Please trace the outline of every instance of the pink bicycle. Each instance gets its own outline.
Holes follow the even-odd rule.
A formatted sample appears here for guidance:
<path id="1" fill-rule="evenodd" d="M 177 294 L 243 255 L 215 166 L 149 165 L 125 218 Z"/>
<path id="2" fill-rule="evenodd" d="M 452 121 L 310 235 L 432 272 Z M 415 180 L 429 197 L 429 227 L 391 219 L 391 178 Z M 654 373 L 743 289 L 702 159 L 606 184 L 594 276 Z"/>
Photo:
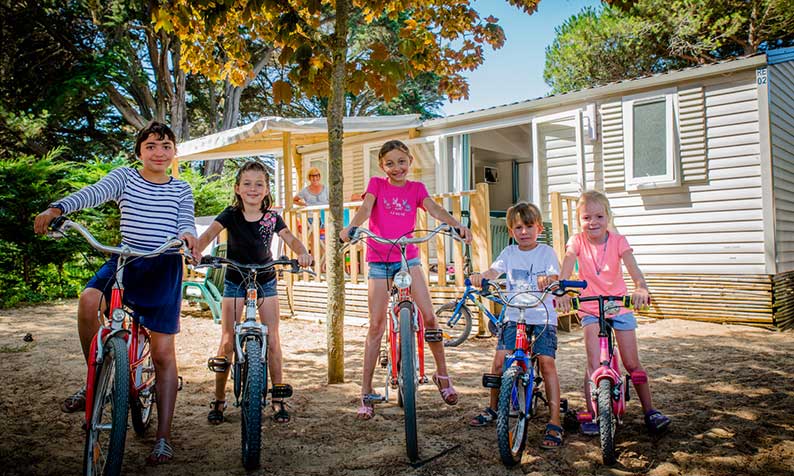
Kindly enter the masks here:
<path id="1" fill-rule="evenodd" d="M 605 318 L 618 313 L 621 305 L 627 308 L 632 306 L 631 296 L 590 296 L 572 298 L 572 308 L 578 311 L 581 302 L 595 301 L 599 304 L 599 326 L 600 366 L 590 375 L 589 383 L 597 421 L 598 422 L 603 464 L 610 465 L 616 463 L 615 444 L 615 437 L 617 428 L 622 422 L 626 406 L 626 401 L 630 400 L 630 384 L 633 376 L 627 374 L 624 381 L 619 369 L 617 357 L 615 350 L 616 344 L 611 320 Z M 585 411 L 579 415 L 580 422 L 588 422 L 593 420 L 593 416 Z"/>

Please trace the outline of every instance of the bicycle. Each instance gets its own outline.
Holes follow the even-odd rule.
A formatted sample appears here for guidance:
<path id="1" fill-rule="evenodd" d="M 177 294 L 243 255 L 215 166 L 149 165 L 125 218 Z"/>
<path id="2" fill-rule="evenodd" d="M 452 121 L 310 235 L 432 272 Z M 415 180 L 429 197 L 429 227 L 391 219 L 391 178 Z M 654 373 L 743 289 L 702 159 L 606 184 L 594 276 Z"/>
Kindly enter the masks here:
<path id="1" fill-rule="evenodd" d="M 606 315 L 614 315 L 618 313 L 621 305 L 627 308 L 632 306 L 631 296 L 610 296 L 599 295 L 586 297 L 573 297 L 571 303 L 572 309 L 579 310 L 581 302 L 596 301 L 599 305 L 599 326 L 600 366 L 590 375 L 589 383 L 596 413 L 595 418 L 598 422 L 603 465 L 611 465 L 616 462 L 615 445 L 615 438 L 617 427 L 621 424 L 625 410 L 626 401 L 630 400 L 630 389 L 631 375 L 627 374 L 624 381 L 621 375 L 615 351 L 615 339 L 611 320 L 606 319 Z M 594 416 L 584 411 L 580 416 L 580 421 L 592 421 Z"/>
<path id="2" fill-rule="evenodd" d="M 235 400 L 234 406 L 241 408 L 241 454 L 243 466 L 249 470 L 259 466 L 261 454 L 261 417 L 262 407 L 267 405 L 267 392 L 275 399 L 284 399 L 292 396 L 292 387 L 288 384 L 275 384 L 268 390 L 267 358 L 268 354 L 267 340 L 268 330 L 267 326 L 257 321 L 258 298 L 257 275 L 279 265 L 289 265 L 292 273 L 306 272 L 313 275 L 312 270 L 301 270 L 297 260 L 284 257 L 261 265 L 246 265 L 227 258 L 214 256 L 204 256 L 196 267 L 210 267 L 219 268 L 224 265 L 230 266 L 241 273 L 246 290 L 244 321 L 235 323 L 234 332 L 234 348 L 232 368 L 232 375 Z M 212 357 L 207 361 L 210 371 L 224 373 L 231 365 L 225 357 Z"/>
<path id="3" fill-rule="evenodd" d="M 124 268 L 130 258 L 141 258 L 158 256 L 173 248 L 183 247 L 183 240 L 172 239 L 150 252 L 134 251 L 127 246 L 113 247 L 101 244 L 84 226 L 60 216 L 50 224 L 49 237 L 61 238 L 74 229 L 94 248 L 102 252 L 119 255 L 107 314 L 98 311 L 97 316 L 101 327 L 92 340 L 89 356 L 86 389 L 85 425 L 86 435 L 83 463 L 83 475 L 116 475 L 121 473 L 127 426 L 127 415 L 129 411 L 135 433 L 143 437 L 151 421 L 152 405 L 155 400 L 155 374 L 150 352 L 150 335 L 147 329 L 141 325 L 122 301 L 124 291 L 123 280 Z"/>
<path id="4" fill-rule="evenodd" d="M 399 246 L 401 258 L 401 270 L 393 277 L 388 320 L 388 331 L 389 353 L 380 355 L 380 365 L 388 370 L 383 395 L 368 394 L 365 398 L 369 403 L 380 403 L 388 401 L 390 387 L 398 389 L 398 406 L 403 407 L 407 455 L 412 462 L 418 460 L 418 442 L 416 412 L 416 391 L 418 384 L 428 383 L 424 363 L 424 342 L 441 342 L 443 337 L 440 331 L 426 333 L 423 320 L 411 297 L 410 288 L 412 279 L 408 267 L 405 248 L 410 244 L 419 244 L 429 241 L 439 233 L 445 233 L 462 242 L 458 233 L 452 233 L 450 225 L 442 224 L 420 238 L 409 238 L 404 236 L 397 239 L 387 239 L 376 235 L 366 228 L 354 227 L 349 230 L 350 245 L 364 238 L 372 239 L 379 243 Z"/>
<path id="5" fill-rule="evenodd" d="M 497 416 L 497 438 L 500 457 L 505 466 L 513 466 L 520 463 L 526 444 L 528 420 L 536 415 L 539 400 L 548 405 L 541 387 L 543 379 L 540 371 L 538 357 L 531 351 L 536 338 L 530 328 L 528 334 L 525 316 L 525 310 L 542 304 L 545 308 L 544 300 L 548 294 L 560 296 L 577 288 L 586 289 L 586 282 L 561 280 L 550 283 L 537 297 L 536 291 L 524 291 L 516 293 L 508 299 L 502 298 L 506 307 L 512 307 L 519 310 L 519 318 L 517 324 L 515 349 L 513 353 L 506 355 L 503 374 L 483 374 L 483 387 L 499 389 Z M 487 288 L 490 284 L 483 279 L 483 288 Z M 561 408 L 561 414 L 566 413 L 568 408 Z M 561 407 L 567 406 L 567 402 L 561 401 Z M 501 291 L 497 288 L 497 292 L 501 297 Z M 502 321 L 503 327 L 507 323 Z"/>
<path id="6" fill-rule="evenodd" d="M 478 307 L 488 320 L 488 329 L 492 335 L 496 335 L 506 309 L 504 302 L 498 293 L 492 293 L 488 286 L 484 286 L 479 290 L 472 286 L 470 278 L 466 277 L 464 281 L 466 288 L 459 299 L 445 303 L 436 312 L 436 316 L 442 328 L 445 347 L 455 347 L 464 342 L 470 334 L 473 323 L 472 314 L 465 301 L 470 301 Z M 501 309 L 498 315 L 492 314 L 482 302 L 484 298 L 500 305 Z M 493 282 L 484 281 L 492 286 L 496 286 Z"/>

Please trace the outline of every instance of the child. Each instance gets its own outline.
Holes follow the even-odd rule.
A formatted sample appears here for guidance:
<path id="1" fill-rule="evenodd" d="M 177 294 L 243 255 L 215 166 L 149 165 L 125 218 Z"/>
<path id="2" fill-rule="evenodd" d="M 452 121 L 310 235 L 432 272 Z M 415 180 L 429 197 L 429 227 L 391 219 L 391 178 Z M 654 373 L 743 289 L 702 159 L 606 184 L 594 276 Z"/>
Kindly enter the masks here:
<path id="1" fill-rule="evenodd" d="M 507 246 L 500 254 L 488 270 L 482 273 L 472 273 L 471 278 L 473 286 L 480 287 L 483 279 L 495 279 L 506 273 L 506 285 L 509 296 L 522 291 L 542 292 L 545 287 L 559 277 L 559 262 L 552 248 L 537 242 L 538 235 L 543 231 L 542 216 L 537 206 L 524 202 L 520 202 L 507 210 L 506 218 L 509 234 L 518 244 Z M 548 401 L 550 415 L 540 447 L 546 450 L 562 446 L 563 434 L 560 418 L 560 390 L 555 361 L 557 344 L 557 315 L 553 308 L 552 296 L 547 296 L 543 306 L 525 309 L 524 315 L 527 325 L 527 332 L 535 336 L 532 353 L 537 355 Z M 519 309 L 508 307 L 506 311 L 508 322 L 501 327 L 496 350 L 490 373 L 502 375 L 505 356 L 515 349 L 517 322 L 520 316 Z M 473 426 L 484 426 L 495 420 L 498 397 L 498 388 L 490 390 L 490 404 L 469 422 Z"/>
<path id="2" fill-rule="evenodd" d="M 369 218 L 369 227 L 372 232 L 385 238 L 395 239 L 404 236 L 410 236 L 415 226 L 417 208 L 421 207 L 438 220 L 460 229 L 462 238 L 468 243 L 471 239 L 469 229 L 464 227 L 445 210 L 430 198 L 424 184 L 407 179 L 413 159 L 406 145 L 397 140 L 385 142 L 378 153 L 379 165 L 387 177 L 373 177 L 369 183 L 361 206 L 347 227 L 340 231 L 340 238 L 344 241 L 349 241 L 349 229 L 360 225 Z M 368 297 L 370 324 L 365 344 L 361 404 L 357 411 L 357 419 L 368 420 L 374 416 L 374 406 L 365 396 L 373 393 L 372 382 L 374 370 L 387 320 L 387 310 L 390 287 L 390 281 L 400 269 L 401 255 L 397 247 L 369 242 L 366 258 L 369 265 Z M 423 317 L 427 336 L 439 332 L 428 287 L 420 265 L 416 246 L 409 246 L 406 250 L 408 264 L 412 279 L 411 295 Z M 458 396 L 447 373 L 443 341 L 427 342 L 436 363 L 436 372 L 432 378 L 447 405 L 456 405 Z"/>
<path id="3" fill-rule="evenodd" d="M 172 178 L 166 171 L 176 154 L 175 135 L 165 124 L 152 122 L 136 136 L 135 153 L 143 164 L 139 170 L 123 167 L 112 171 L 98 182 L 54 203 L 35 218 L 34 229 L 36 233 L 45 233 L 51 221 L 61 215 L 96 206 L 111 200 L 117 202 L 120 207 L 122 244 L 139 251 L 151 251 L 176 235 L 184 240 L 192 252 L 195 248 L 194 202 L 191 188 L 186 182 Z M 127 261 L 124 272 L 125 302 L 131 306 L 142 324 L 151 333 L 151 355 L 155 366 L 158 424 L 155 446 L 146 461 L 150 464 L 166 463 L 174 457 L 169 441 L 178 382 L 174 340 L 178 332 L 181 303 L 182 257 L 174 253 L 150 258 Z M 101 306 L 106 312 L 118 257 L 113 255 L 97 272 L 80 295 L 78 307 L 78 333 L 87 362 L 91 343 L 99 328 L 96 313 Z M 63 401 L 62 409 L 65 413 L 85 410 L 85 388 Z"/>
<path id="4" fill-rule="evenodd" d="M 570 238 L 561 271 L 562 280 L 571 276 L 575 263 L 579 262 L 579 278 L 588 282 L 588 287 L 582 291 L 582 296 L 607 295 L 626 295 L 627 287 L 622 274 L 621 260 L 633 279 L 635 289 L 631 296 L 634 309 L 649 306 L 650 298 L 646 283 L 625 237 L 609 229 L 612 217 L 609 202 L 605 195 L 596 191 L 587 191 L 580 196 L 576 210 L 581 232 Z M 622 308 L 618 314 L 610 318 L 614 328 L 621 359 L 626 370 L 630 375 L 644 411 L 646 427 L 652 433 L 658 433 L 670 426 L 671 420 L 653 407 L 647 376 L 640 363 L 635 330 L 638 325 L 633 314 L 629 309 Z M 586 350 L 588 361 L 584 387 L 588 410 L 594 415 L 588 378 L 599 365 L 598 316 L 598 304 L 594 302 L 582 303 L 582 325 L 584 329 Z M 595 436 L 600 432 L 596 422 L 586 422 L 581 425 L 582 433 Z M 564 296 L 557 300 L 559 311 L 566 312 L 570 311 L 570 297 Z"/>
<path id="5" fill-rule="evenodd" d="M 273 235 L 277 234 L 297 255 L 300 266 L 309 266 L 313 261 L 303 244 L 289 231 L 280 215 L 270 209 L 272 202 L 269 186 L 270 178 L 265 166 L 259 162 L 249 161 L 240 168 L 236 176 L 234 189 L 235 195 L 234 204 L 220 213 L 198 240 L 197 249 L 203 249 L 224 229 L 228 230 L 227 258 L 245 264 L 265 264 L 272 261 L 271 242 Z M 262 299 L 259 309 L 260 321 L 268 327 L 268 366 L 273 384 L 282 384 L 282 356 L 279 334 L 279 304 L 276 287 L 277 283 L 275 270 L 257 274 L 258 296 Z M 245 307 L 246 288 L 243 282 L 243 276 L 235 269 L 229 267 L 226 271 L 222 305 L 222 334 L 218 354 L 231 362 L 234 347 L 233 340 L 235 323 Z M 212 408 L 207 417 L 210 423 L 219 424 L 224 421 L 225 389 L 229 373 L 228 368 L 225 372 L 216 374 L 215 400 L 211 404 Z M 283 400 L 273 400 L 274 421 L 281 423 L 289 422 L 290 418 Z"/>

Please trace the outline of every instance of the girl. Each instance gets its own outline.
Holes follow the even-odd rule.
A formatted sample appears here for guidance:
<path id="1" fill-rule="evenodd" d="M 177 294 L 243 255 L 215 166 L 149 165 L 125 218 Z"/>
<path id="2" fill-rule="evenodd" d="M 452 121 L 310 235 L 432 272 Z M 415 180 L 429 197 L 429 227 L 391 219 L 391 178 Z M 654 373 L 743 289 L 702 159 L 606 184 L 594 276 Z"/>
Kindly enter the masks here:
<path id="1" fill-rule="evenodd" d="M 588 287 L 582 291 L 582 296 L 605 295 L 626 295 L 627 287 L 622 274 L 621 260 L 633 279 L 635 289 L 632 295 L 633 307 L 639 309 L 649 305 L 650 297 L 646 283 L 625 237 L 611 229 L 611 211 L 607 197 L 598 191 L 589 191 L 582 194 L 577 204 L 577 215 L 581 232 L 569 240 L 561 271 L 561 279 L 569 279 L 578 258 L 579 266 L 579 278 L 587 281 Z M 652 433 L 658 433 L 670 426 L 671 420 L 653 407 L 646 373 L 640 363 L 635 330 L 638 325 L 633 314 L 629 309 L 622 308 L 618 314 L 611 318 L 623 364 L 630 376 L 644 411 L 646 428 Z M 588 363 L 585 378 L 585 395 L 589 412 L 594 415 L 588 378 L 599 365 L 598 320 L 598 304 L 594 302 L 582 303 L 585 340 Z M 598 426 L 594 421 L 581 424 L 582 433 L 592 435 L 599 434 Z M 570 297 L 564 296 L 557 299 L 559 310 L 566 313 L 570 310 Z"/>
<path id="2" fill-rule="evenodd" d="M 271 242 L 273 235 L 277 234 L 298 256 L 300 266 L 308 266 L 313 262 L 305 247 L 290 231 L 277 213 L 269 209 L 272 203 L 269 188 L 270 177 L 264 165 L 250 160 L 242 166 L 237 173 L 234 187 L 235 195 L 234 204 L 224 210 L 198 239 L 197 249 L 203 249 L 224 229 L 228 230 L 228 258 L 245 264 L 263 264 L 272 261 Z M 260 319 L 268 328 L 268 364 L 273 384 L 282 383 L 282 356 L 279 334 L 279 305 L 276 288 L 276 273 L 272 271 L 258 274 L 258 295 L 263 298 L 259 310 Z M 234 325 L 244 309 L 245 287 L 242 283 L 243 276 L 236 270 L 228 268 L 225 277 L 222 307 L 222 337 L 217 355 L 232 361 Z M 229 372 L 216 373 L 215 401 L 211 402 L 212 408 L 208 415 L 208 421 L 213 424 L 219 424 L 224 421 L 223 411 L 226 407 L 225 388 Z M 280 423 L 287 423 L 291 419 L 282 400 L 273 400 L 274 420 Z"/>
<path id="3" fill-rule="evenodd" d="M 413 159 L 406 145 L 396 139 L 385 143 L 378 152 L 379 164 L 387 178 L 373 177 L 369 183 L 361 206 L 347 227 L 340 232 L 340 238 L 344 241 L 349 241 L 349 229 L 360 225 L 368 219 L 371 231 L 380 236 L 393 239 L 411 234 L 415 225 L 417 207 L 423 208 L 433 217 L 461 230 L 461 235 L 468 244 L 471 240 L 470 232 L 439 205 L 430 198 L 424 184 L 407 179 Z M 398 248 L 373 242 L 368 244 L 366 259 L 369 264 L 368 298 L 370 321 L 364 355 L 361 404 L 357 411 L 357 419 L 370 420 L 374 414 L 373 404 L 363 397 L 373 392 L 372 380 L 383 334 L 385 330 L 390 281 L 400 269 L 401 256 Z M 411 294 L 422 315 L 427 332 L 438 329 L 430 294 L 421 267 L 416 246 L 409 246 L 406 251 L 412 282 Z M 436 372 L 432 377 L 445 403 L 452 405 L 457 404 L 458 396 L 447 373 L 443 342 L 429 342 L 429 346 L 436 364 Z"/>

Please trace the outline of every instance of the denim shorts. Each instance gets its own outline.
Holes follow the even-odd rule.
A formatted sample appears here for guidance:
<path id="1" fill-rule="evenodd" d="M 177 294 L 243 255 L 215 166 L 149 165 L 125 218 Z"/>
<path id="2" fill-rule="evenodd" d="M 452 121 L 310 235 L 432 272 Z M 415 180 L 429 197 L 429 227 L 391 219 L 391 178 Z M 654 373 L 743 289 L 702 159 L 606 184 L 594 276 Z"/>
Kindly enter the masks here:
<path id="1" fill-rule="evenodd" d="M 608 318 L 615 330 L 625 331 L 634 330 L 637 328 L 637 321 L 632 311 L 614 316 L 612 318 Z M 591 315 L 585 315 L 582 320 L 581 325 L 584 327 L 589 325 L 598 324 L 598 318 Z"/>
<path id="2" fill-rule="evenodd" d="M 245 284 L 237 284 L 225 278 L 224 283 L 223 298 L 246 298 L 247 289 Z M 274 278 L 264 283 L 257 283 L 257 288 L 258 298 L 264 298 L 277 296 L 277 279 Z"/>
<path id="3" fill-rule="evenodd" d="M 402 266 L 400 261 L 395 262 L 372 262 L 368 263 L 369 267 L 368 276 L 369 279 L 392 279 L 400 270 Z M 407 263 L 409 268 L 422 265 L 419 258 L 414 258 L 407 261 Z"/>
<path id="4" fill-rule="evenodd" d="M 535 338 L 532 350 L 534 354 L 543 355 L 556 359 L 557 340 L 558 342 L 556 326 L 548 325 L 527 325 L 527 329 L 531 331 Z M 517 330 L 517 323 L 510 321 L 500 327 L 497 344 L 497 350 L 514 350 L 515 346 Z"/>

